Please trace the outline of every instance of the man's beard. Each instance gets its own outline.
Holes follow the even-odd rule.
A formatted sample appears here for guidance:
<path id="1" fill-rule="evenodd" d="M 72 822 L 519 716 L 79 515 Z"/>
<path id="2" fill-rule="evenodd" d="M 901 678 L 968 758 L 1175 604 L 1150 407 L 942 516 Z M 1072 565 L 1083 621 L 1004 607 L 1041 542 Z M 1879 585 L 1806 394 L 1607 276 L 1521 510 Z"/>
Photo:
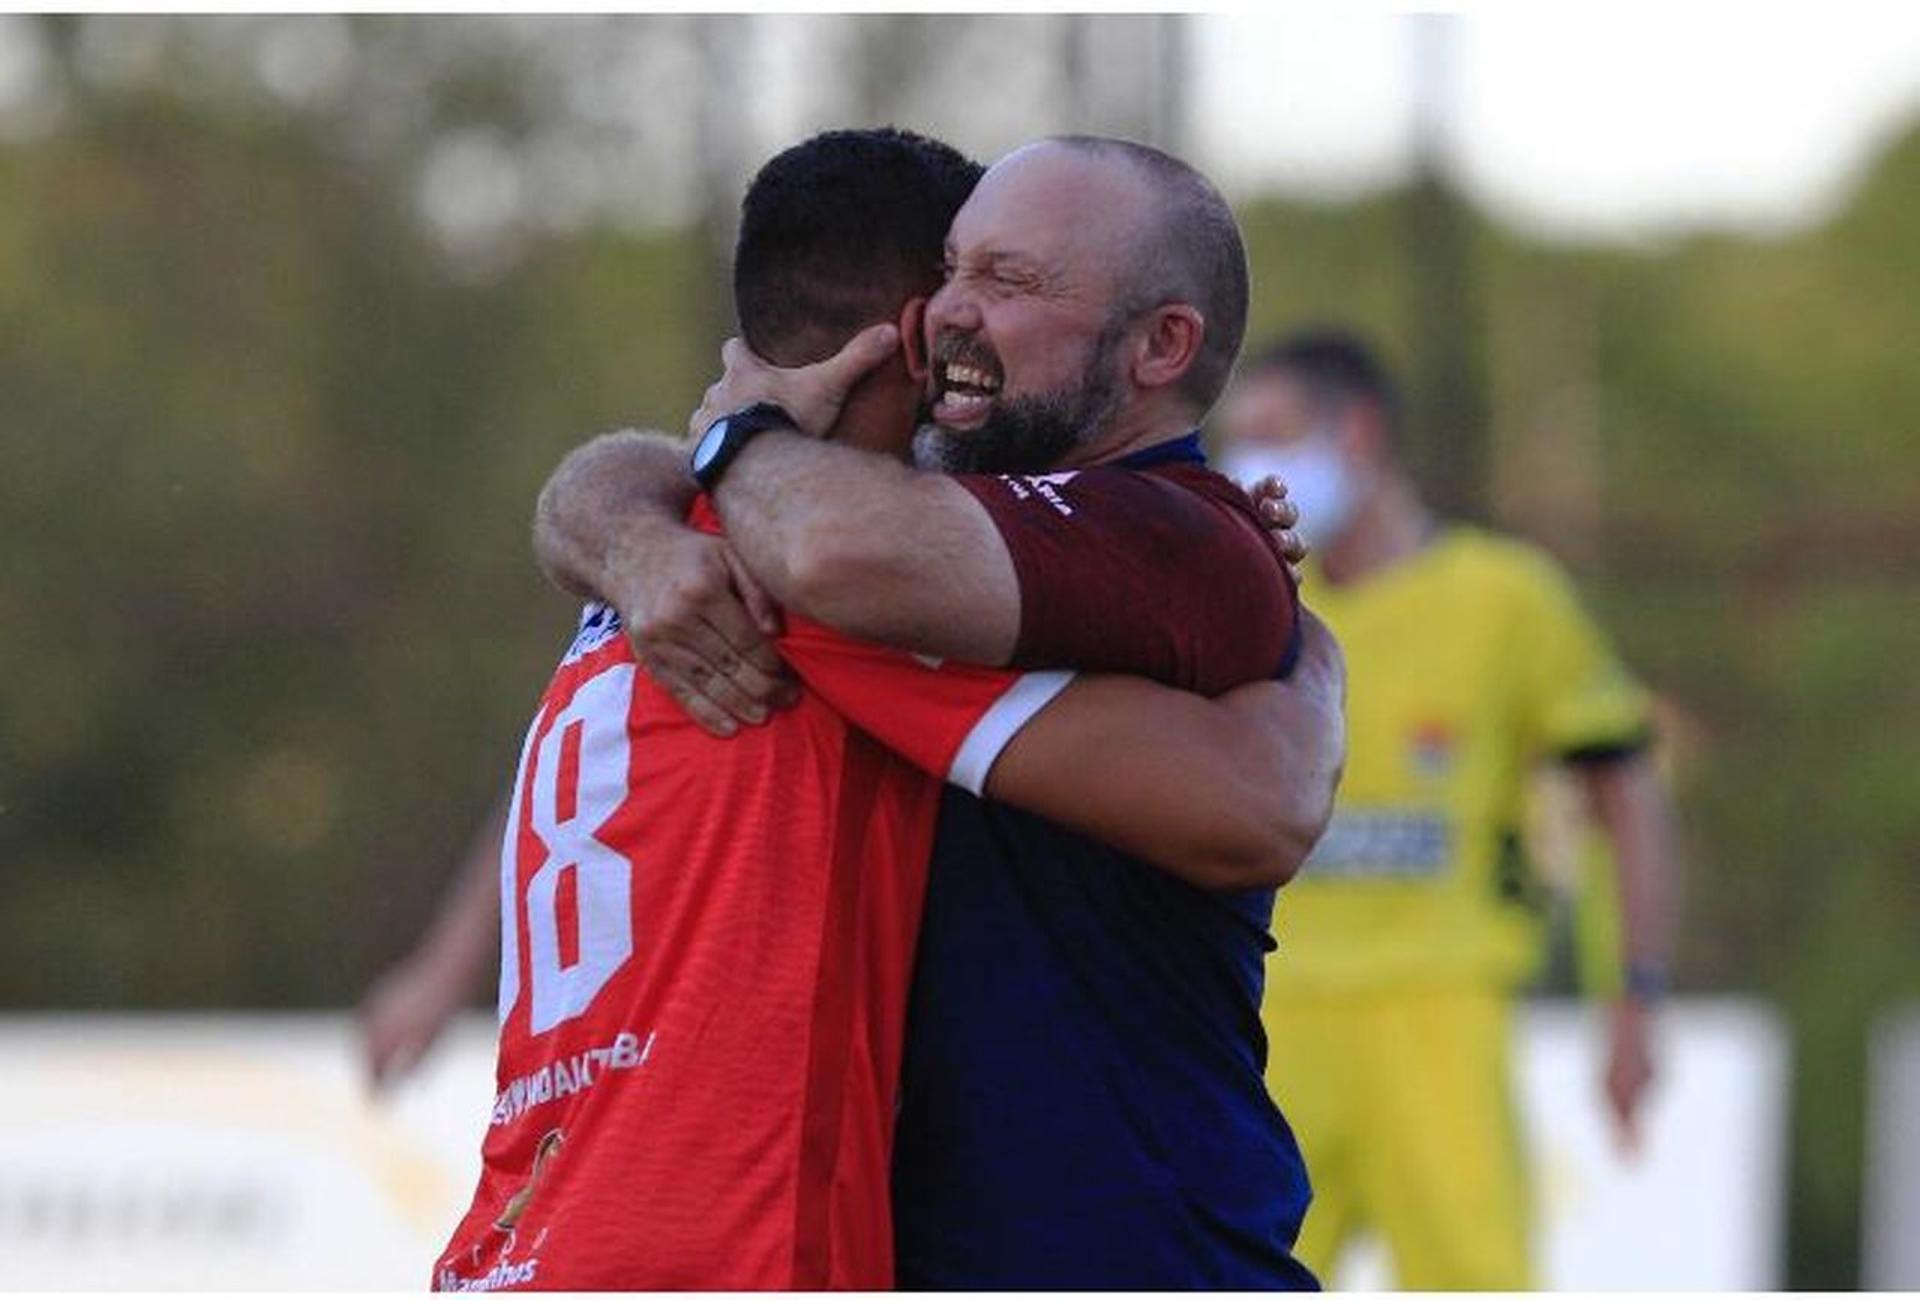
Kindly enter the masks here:
<path id="1" fill-rule="evenodd" d="M 1122 402 L 1121 388 L 1112 363 L 1122 328 L 1105 331 L 1097 338 L 1087 367 L 1074 387 L 1040 395 L 998 398 L 986 422 L 976 430 L 958 433 L 927 422 L 917 431 L 913 441 L 913 460 L 919 468 L 948 473 L 1037 473 L 1056 467 L 1067 454 L 1100 435 Z"/>

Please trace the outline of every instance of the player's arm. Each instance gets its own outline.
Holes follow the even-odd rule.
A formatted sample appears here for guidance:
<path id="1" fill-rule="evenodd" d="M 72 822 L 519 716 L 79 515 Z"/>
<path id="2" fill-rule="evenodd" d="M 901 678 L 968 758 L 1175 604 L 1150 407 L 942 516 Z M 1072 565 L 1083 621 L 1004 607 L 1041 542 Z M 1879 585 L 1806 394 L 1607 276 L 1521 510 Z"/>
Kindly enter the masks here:
<path id="1" fill-rule="evenodd" d="M 1541 749 L 1570 763 L 1584 789 L 1591 814 L 1611 844 L 1619 884 L 1626 979 L 1625 995 L 1613 1005 L 1604 1085 L 1622 1145 L 1630 1151 L 1637 1142 L 1639 1105 L 1655 1073 L 1650 1030 L 1654 1008 L 1664 983 L 1675 931 L 1679 862 L 1672 809 L 1647 751 L 1652 732 L 1650 699 L 1624 668 L 1575 595 L 1571 581 L 1545 557 L 1525 554 L 1514 570 L 1515 615 L 1525 649 L 1518 671 L 1523 703 Z"/>
<path id="2" fill-rule="evenodd" d="M 1279 883 L 1292 874 L 1325 825 L 1344 750 L 1341 703 L 1345 673 L 1338 650 L 1324 628 L 1312 621 L 1304 652 L 1288 684 L 1260 683 L 1213 700 L 1139 679 L 997 669 L 921 657 L 845 636 L 810 619 L 792 618 L 780 648 L 810 688 L 844 718 L 927 773 L 968 790 L 1024 808 L 1111 844 L 1206 889 L 1243 889 Z"/>
<path id="3" fill-rule="evenodd" d="M 739 555 L 776 601 L 849 635 L 909 650 L 990 665 L 1010 663 L 1020 631 L 1021 588 L 1007 544 L 984 506 L 952 477 L 918 471 L 885 456 L 776 431 L 749 442 L 713 493 L 715 506 Z"/>
<path id="4" fill-rule="evenodd" d="M 1593 817 L 1611 844 L 1620 895 L 1621 936 L 1626 976 L 1623 993 L 1612 1009 L 1611 1041 L 1606 1088 L 1622 1139 L 1629 1150 L 1638 1143 L 1638 1103 L 1654 1075 L 1649 1025 L 1665 986 L 1677 926 L 1680 862 L 1673 810 L 1663 783 L 1644 749 L 1574 764 Z"/>
<path id="5" fill-rule="evenodd" d="M 428 928 L 414 949 L 380 976 L 361 1003 L 359 1025 L 361 1048 L 370 1080 L 377 1088 L 410 1071 L 455 1015 L 479 989 L 499 943 L 500 861 L 508 804 L 503 797 L 476 830 Z"/>
<path id="6" fill-rule="evenodd" d="M 792 684 L 770 641 L 779 629 L 779 613 L 724 539 L 688 527 L 684 518 L 697 489 L 687 471 L 685 448 L 660 435 L 625 430 L 598 437 L 568 455 L 542 489 L 536 507 L 533 534 L 536 557 L 552 582 L 575 595 L 605 599 L 621 613 L 640 665 L 677 699 L 703 728 L 716 735 L 731 735 L 739 723 L 757 724 L 791 696 Z"/>
<path id="7" fill-rule="evenodd" d="M 1079 677 L 1021 728 L 993 764 L 984 786 L 988 796 L 1052 819 L 1152 863 L 1203 889 L 1228 890 L 1280 886 L 1292 878 L 1326 827 L 1344 760 L 1344 665 L 1336 643 L 1318 619 L 1304 616 L 1302 658 L 1287 682 L 1252 683 L 1212 700 L 1133 677 Z"/>

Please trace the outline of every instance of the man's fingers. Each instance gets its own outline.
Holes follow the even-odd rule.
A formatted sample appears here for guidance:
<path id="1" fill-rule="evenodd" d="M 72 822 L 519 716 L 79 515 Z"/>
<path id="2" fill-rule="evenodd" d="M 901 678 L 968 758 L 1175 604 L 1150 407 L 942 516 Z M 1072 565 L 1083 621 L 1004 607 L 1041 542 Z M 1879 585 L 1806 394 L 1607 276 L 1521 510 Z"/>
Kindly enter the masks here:
<path id="1" fill-rule="evenodd" d="M 1298 524 L 1300 516 L 1299 509 L 1290 499 L 1266 497 L 1257 501 L 1256 508 L 1262 522 L 1271 528 L 1292 528 Z"/>
<path id="2" fill-rule="evenodd" d="M 707 628 L 713 640 L 702 639 L 699 649 L 719 672 L 735 681 L 754 698 L 764 700 L 770 697 L 778 680 L 787 675 L 785 664 L 744 605 L 734 601 L 707 611 Z"/>
<path id="3" fill-rule="evenodd" d="M 1622 1155 L 1631 1158 L 1638 1155 L 1641 1143 L 1641 1130 L 1639 1117 L 1640 1085 L 1610 1088 L 1610 1099 L 1614 1113 L 1617 1148 Z"/>
<path id="4" fill-rule="evenodd" d="M 1298 567 L 1307 556 L 1309 549 L 1300 534 L 1291 529 L 1282 529 L 1273 534 L 1276 543 L 1283 557 L 1291 567 Z"/>
<path id="5" fill-rule="evenodd" d="M 709 628 L 720 647 L 714 651 L 710 663 L 718 679 L 728 682 L 749 702 L 764 709 L 785 693 L 789 673 L 777 652 L 746 619 L 745 613 L 736 609 L 728 611 L 735 621 L 730 627 L 714 625 Z M 750 717 L 730 708 L 741 720 L 757 723 L 764 720 L 764 713 Z M 744 650 L 735 646 L 733 639 L 743 634 L 751 643 Z M 717 699 L 723 698 L 709 688 L 707 694 Z"/>
<path id="6" fill-rule="evenodd" d="M 1289 494 L 1285 481 L 1275 475 L 1266 475 L 1257 480 L 1248 490 L 1250 495 L 1257 501 L 1267 498 L 1284 498 Z"/>
<path id="7" fill-rule="evenodd" d="M 757 401 L 770 400 L 782 406 L 796 422 L 798 432 L 817 437 L 827 433 L 851 389 L 870 371 L 896 353 L 899 345 L 898 328 L 888 322 L 861 330 L 836 355 L 814 365 L 789 370 L 771 366 L 737 338 L 730 338 L 722 346 L 723 375 L 706 393 L 689 426 L 695 433 L 701 432 L 716 419 Z"/>
<path id="8" fill-rule="evenodd" d="M 424 1044 L 416 1038 L 408 1038 L 391 1045 L 383 1055 L 374 1062 L 373 1083 L 376 1089 L 383 1090 L 398 1079 L 412 1072 L 423 1053 Z"/>
<path id="9" fill-rule="evenodd" d="M 692 688 L 677 684 L 667 688 L 669 693 L 681 706 L 695 723 L 708 733 L 718 738 L 729 738 L 737 734 L 738 724 L 719 706 Z"/>
<path id="10" fill-rule="evenodd" d="M 780 401 L 784 377 L 789 374 L 770 365 L 758 356 L 740 338 L 728 338 L 721 348 L 722 376 L 705 390 L 701 403 L 689 420 L 689 430 L 696 435 L 703 433 L 715 420 L 763 400 Z"/>
<path id="11" fill-rule="evenodd" d="M 819 364 L 819 371 L 830 387 L 843 398 L 862 377 L 895 354 L 899 346 L 898 328 L 889 322 L 868 327 L 858 334 L 831 358 Z"/>
<path id="12" fill-rule="evenodd" d="M 753 682 L 753 695 L 742 685 L 740 675 L 724 675 L 702 665 L 690 670 L 689 677 L 703 697 L 737 722 L 758 725 L 766 721 L 771 705 L 762 699 L 770 699 L 777 689 L 777 683 L 750 669 L 746 670 Z"/>
<path id="13" fill-rule="evenodd" d="M 696 660 L 700 672 L 689 671 L 687 675 L 695 686 L 716 699 L 721 698 L 706 686 L 709 676 L 729 681 L 757 704 L 763 704 L 775 694 L 784 666 L 777 653 L 761 636 L 742 605 L 730 600 L 703 607 L 700 619 L 676 633 L 675 645 Z M 759 723 L 764 717 L 734 712 L 741 721 Z"/>
<path id="14" fill-rule="evenodd" d="M 765 721 L 769 709 L 784 695 L 783 665 L 776 652 L 759 635 L 742 608 L 734 604 L 711 613 L 731 619 L 740 636 L 754 643 L 746 652 L 737 649 L 713 623 L 698 620 L 675 627 L 671 640 L 654 635 L 635 638 L 636 651 L 652 668 L 657 665 L 663 686 L 670 681 L 692 690 L 739 722 L 755 726 Z"/>
<path id="15" fill-rule="evenodd" d="M 716 409 L 723 381 L 717 381 L 705 390 L 700 404 L 689 418 L 688 426 L 690 434 L 697 437 L 703 434 L 719 416 L 728 412 Z"/>
<path id="16" fill-rule="evenodd" d="M 729 545 L 723 552 L 723 557 L 733 581 L 734 587 L 759 631 L 767 638 L 778 637 L 784 629 L 779 606 L 747 569 Z"/>
<path id="17" fill-rule="evenodd" d="M 687 663 L 669 650 L 653 654 L 642 660 L 650 676 L 675 700 L 697 725 L 710 734 L 720 738 L 731 737 L 737 733 L 739 724 L 720 706 L 694 685 L 689 669 L 699 665 Z"/>

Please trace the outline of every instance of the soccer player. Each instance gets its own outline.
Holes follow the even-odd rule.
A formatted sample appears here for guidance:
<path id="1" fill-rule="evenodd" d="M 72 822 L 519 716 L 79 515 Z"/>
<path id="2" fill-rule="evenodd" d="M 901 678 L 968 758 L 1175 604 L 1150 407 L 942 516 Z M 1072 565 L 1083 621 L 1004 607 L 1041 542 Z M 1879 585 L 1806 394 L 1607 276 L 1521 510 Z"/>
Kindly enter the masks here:
<path id="1" fill-rule="evenodd" d="M 740 560 L 780 603 L 850 634 L 976 663 L 1126 668 L 1206 691 L 1281 672 L 1288 639 L 1262 623 L 1279 590 L 1248 499 L 1204 466 L 1195 428 L 1226 382 L 1244 331 L 1248 276 L 1239 231 L 1218 192 L 1192 169 L 1157 151 L 1110 139 L 1062 138 L 1022 148 L 993 166 L 953 221 L 944 281 L 923 313 L 934 423 L 915 440 L 922 470 L 803 433 L 822 433 L 864 351 L 893 356 L 894 332 L 869 331 L 826 366 L 776 371 L 736 345 L 704 411 L 720 415 L 771 398 L 793 415 L 794 431 L 764 430 L 740 447 L 712 497 Z M 1313 1285 L 1289 1252 L 1308 1192 L 1294 1140 L 1265 1090 L 1258 1008 L 1273 892 L 1248 873 L 1168 872 L 1126 849 L 993 799 L 949 789 L 941 809 L 902 1081 L 895 1180 L 900 1282 L 906 1287 L 1261 1288 Z M 702 601 L 657 602 L 647 590 L 677 581 L 652 560 L 664 511 L 650 510 L 644 447 L 591 443 L 557 474 L 537 541 L 550 566 L 628 609 L 669 609 L 635 630 L 701 671 L 660 664 L 682 699 L 730 679 L 745 646 L 714 648 Z M 1138 758 L 1114 743 L 1079 756 L 1101 776 Z M 1174 800 L 1198 799 L 1210 777 L 1169 773 Z M 912 355 L 920 322 L 903 315 L 898 335 Z M 747 343 L 790 364 L 748 326 Z M 1022 763 L 1011 749 L 995 771 Z"/>
<path id="2" fill-rule="evenodd" d="M 1337 748 L 1337 661 L 1313 651 L 1302 667 L 1316 691 L 1261 682 L 1216 702 L 1141 681 L 971 667 L 857 642 L 793 613 L 777 646 L 808 687 L 796 703 L 724 742 L 708 739 L 637 663 L 618 614 L 599 602 L 590 606 L 529 731 L 509 810 L 502 875 L 501 1079 L 475 1202 L 435 1269 L 440 1287 L 883 1287 L 893 1280 L 885 1177 L 909 965 L 942 778 L 1061 820 L 1203 880 L 1244 885 L 1281 880 L 1304 853 L 1330 803 Z M 945 147 L 892 132 L 823 136 L 775 160 L 755 183 L 742 216 L 741 267 L 776 284 L 787 314 L 742 304 L 743 321 L 798 358 L 839 345 L 848 326 L 900 317 L 937 284 L 933 251 L 976 172 Z M 830 432 L 847 446 L 903 453 L 920 392 L 918 350 L 908 346 L 859 386 Z M 1267 565 L 1275 657 L 1293 637 L 1284 569 L 1262 533 L 1243 522 L 1247 561 Z M 709 533 L 718 527 L 703 497 L 690 517 Z M 1182 776 L 1207 784 L 1198 796 L 1178 790 Z M 835 198 L 823 207 L 805 196 L 821 185 Z M 1277 800 L 1261 784 L 1294 787 Z"/>
<path id="3" fill-rule="evenodd" d="M 1239 476 L 1285 475 L 1317 553 L 1310 588 L 1351 663 L 1350 761 L 1332 825 L 1289 894 L 1263 1013 L 1273 1046 L 1268 1079 L 1297 1128 L 1314 1176 L 1315 1199 L 1300 1242 L 1303 1259 L 1324 1271 L 1356 1229 L 1378 1228 L 1390 1249 L 1399 1285 L 1414 1289 L 1521 1290 L 1531 1285 L 1528 1196 L 1509 1072 L 1509 1002 L 1537 947 L 1516 837 L 1529 773 L 1542 760 L 1564 762 L 1584 786 L 1616 857 L 1624 895 L 1625 995 L 1613 1008 L 1606 1090 L 1623 1137 L 1631 1137 L 1650 1071 L 1647 1024 L 1666 982 L 1676 864 L 1667 799 L 1647 760 L 1648 697 L 1621 668 L 1556 564 L 1535 547 L 1476 528 L 1440 523 L 1423 504 L 1399 457 L 1399 408 L 1392 382 L 1363 343 L 1343 331 L 1309 331 L 1280 342 L 1247 366 L 1222 409 L 1223 466 Z"/>

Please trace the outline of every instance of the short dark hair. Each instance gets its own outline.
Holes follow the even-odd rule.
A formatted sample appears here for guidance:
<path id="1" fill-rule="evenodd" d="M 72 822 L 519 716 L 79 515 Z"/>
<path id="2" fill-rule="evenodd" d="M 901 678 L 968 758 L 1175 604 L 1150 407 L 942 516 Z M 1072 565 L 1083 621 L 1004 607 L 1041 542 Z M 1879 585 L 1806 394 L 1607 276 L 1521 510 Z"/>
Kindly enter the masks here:
<path id="1" fill-rule="evenodd" d="M 1306 388 L 1309 401 L 1316 407 L 1336 407 L 1355 400 L 1370 400 L 1378 406 L 1388 432 L 1397 434 L 1402 404 L 1398 387 L 1368 342 L 1354 330 L 1334 325 L 1319 325 L 1297 329 L 1261 350 L 1244 370 L 1245 378 L 1280 372 L 1296 379 Z"/>
<path id="2" fill-rule="evenodd" d="M 1159 207 L 1152 229 L 1131 261 L 1130 283 L 1123 286 L 1121 308 L 1132 315 L 1173 302 L 1184 302 L 1199 310 L 1206 323 L 1199 352 L 1177 389 L 1204 413 L 1213 406 L 1225 388 L 1244 341 L 1250 294 L 1248 263 L 1243 238 L 1230 208 L 1213 183 L 1190 165 L 1152 146 L 1118 138 L 1071 135 L 1054 138 L 1055 142 L 1097 156 L 1118 156 L 1129 163 L 1144 177 L 1158 197 Z"/>
<path id="3" fill-rule="evenodd" d="M 909 298 L 938 289 L 944 244 L 951 221 L 982 175 L 982 167 L 944 143 L 906 131 L 889 128 L 826 131 L 782 152 L 760 169 L 743 199 L 733 272 L 736 311 L 743 336 L 756 353 L 784 365 L 806 364 L 831 354 L 862 328 L 894 317 Z"/>

